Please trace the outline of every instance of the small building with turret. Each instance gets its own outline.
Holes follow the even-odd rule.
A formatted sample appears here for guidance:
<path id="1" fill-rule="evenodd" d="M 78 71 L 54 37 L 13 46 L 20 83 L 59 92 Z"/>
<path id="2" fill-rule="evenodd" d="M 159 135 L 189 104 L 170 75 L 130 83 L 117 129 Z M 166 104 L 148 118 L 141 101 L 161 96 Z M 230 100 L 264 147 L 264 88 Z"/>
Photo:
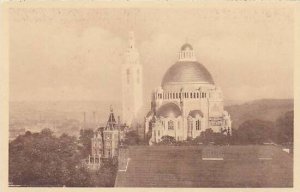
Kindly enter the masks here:
<path id="1" fill-rule="evenodd" d="M 124 124 L 121 124 L 120 119 L 119 117 L 118 119 L 118 123 L 116 120 L 113 111 L 112 107 L 111 106 L 109 117 L 107 122 L 106 127 L 102 127 L 98 128 L 94 131 L 94 135 L 92 139 L 91 140 L 91 153 L 88 158 L 87 165 L 88 168 L 92 170 L 96 170 L 100 168 L 103 160 L 106 159 L 113 159 L 118 157 L 118 152 L 120 144 L 121 145 L 125 138 L 125 131 L 126 133 L 128 127 Z"/>

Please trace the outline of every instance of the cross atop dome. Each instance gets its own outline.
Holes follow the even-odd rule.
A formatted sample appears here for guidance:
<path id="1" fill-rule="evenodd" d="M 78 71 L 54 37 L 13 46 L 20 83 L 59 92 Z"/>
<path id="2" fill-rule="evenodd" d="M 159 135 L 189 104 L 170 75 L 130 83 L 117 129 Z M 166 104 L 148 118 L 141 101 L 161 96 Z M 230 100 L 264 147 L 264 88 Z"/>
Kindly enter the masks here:
<path id="1" fill-rule="evenodd" d="M 179 53 L 179 61 L 196 61 L 196 59 L 193 48 L 189 43 L 186 43 L 182 45 L 181 48 L 180 52 Z"/>

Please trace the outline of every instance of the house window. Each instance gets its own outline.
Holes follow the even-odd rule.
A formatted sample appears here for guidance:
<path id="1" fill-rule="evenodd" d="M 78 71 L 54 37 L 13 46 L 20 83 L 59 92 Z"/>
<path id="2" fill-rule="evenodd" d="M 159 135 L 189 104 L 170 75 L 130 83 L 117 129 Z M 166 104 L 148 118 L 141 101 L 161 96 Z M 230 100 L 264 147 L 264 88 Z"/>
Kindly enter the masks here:
<path id="1" fill-rule="evenodd" d="M 174 123 L 171 119 L 169 122 L 168 120 L 168 129 L 170 130 L 174 130 Z"/>
<path id="2" fill-rule="evenodd" d="M 201 128 L 201 124 L 200 120 L 197 120 L 196 123 L 196 130 L 200 130 Z"/>

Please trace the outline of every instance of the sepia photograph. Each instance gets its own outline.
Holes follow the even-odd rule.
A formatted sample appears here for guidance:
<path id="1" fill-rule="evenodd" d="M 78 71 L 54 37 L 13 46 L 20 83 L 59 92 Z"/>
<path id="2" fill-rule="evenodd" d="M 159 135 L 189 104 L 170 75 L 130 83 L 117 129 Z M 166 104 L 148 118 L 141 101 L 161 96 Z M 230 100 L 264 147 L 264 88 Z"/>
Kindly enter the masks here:
<path id="1" fill-rule="evenodd" d="M 294 90 L 296 9 L 289 5 L 279 3 L 274 6 L 231 6 L 227 4 L 198 6 L 173 6 L 170 2 L 169 6 L 68 6 L 12 6 L 6 9 L 9 35 L 6 40 L 8 49 L 8 123 L 6 141 L 8 147 L 7 170 L 8 189 L 12 191 L 19 188 L 82 188 L 156 188 L 294 188 Z"/>

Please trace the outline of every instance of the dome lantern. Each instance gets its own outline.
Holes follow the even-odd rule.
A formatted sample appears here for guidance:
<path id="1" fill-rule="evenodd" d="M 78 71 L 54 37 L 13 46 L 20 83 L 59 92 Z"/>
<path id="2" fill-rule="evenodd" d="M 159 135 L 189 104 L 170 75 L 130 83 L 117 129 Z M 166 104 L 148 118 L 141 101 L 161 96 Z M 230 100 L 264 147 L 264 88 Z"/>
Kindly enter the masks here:
<path id="1" fill-rule="evenodd" d="M 179 61 L 196 61 L 196 59 L 193 48 L 190 44 L 186 43 L 184 45 L 183 44 L 179 53 Z"/>

